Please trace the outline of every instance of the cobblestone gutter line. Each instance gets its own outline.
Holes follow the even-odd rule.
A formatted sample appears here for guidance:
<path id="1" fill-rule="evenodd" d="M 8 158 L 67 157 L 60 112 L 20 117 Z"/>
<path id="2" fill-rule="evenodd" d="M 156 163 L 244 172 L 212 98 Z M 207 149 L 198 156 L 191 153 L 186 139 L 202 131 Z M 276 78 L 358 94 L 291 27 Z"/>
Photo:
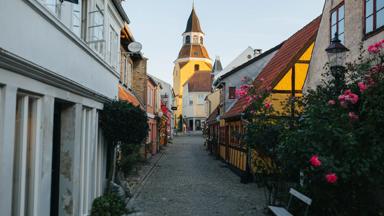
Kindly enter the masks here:
<path id="1" fill-rule="evenodd" d="M 164 149 L 163 151 L 158 153 L 157 155 L 150 158 L 147 164 L 143 165 L 138 168 L 139 170 L 137 174 L 129 176 L 127 180 L 130 184 L 131 190 L 131 197 L 128 202 L 135 199 L 139 194 L 141 190 L 142 187 L 145 183 L 148 178 L 158 166 L 158 164 L 166 152 Z"/>

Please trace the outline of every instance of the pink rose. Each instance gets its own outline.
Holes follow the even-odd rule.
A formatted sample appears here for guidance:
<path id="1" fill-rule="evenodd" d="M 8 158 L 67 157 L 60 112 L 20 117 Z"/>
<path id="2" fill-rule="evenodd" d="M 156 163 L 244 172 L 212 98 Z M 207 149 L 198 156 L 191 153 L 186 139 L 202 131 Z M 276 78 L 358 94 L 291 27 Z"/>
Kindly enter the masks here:
<path id="1" fill-rule="evenodd" d="M 248 104 L 250 104 L 252 102 L 253 98 L 249 96 L 247 96 L 246 99 Z"/>
<path id="2" fill-rule="evenodd" d="M 335 184 L 337 182 L 338 178 L 336 174 L 334 173 L 329 173 L 324 177 L 326 177 L 326 181 L 331 184 Z"/>
<path id="3" fill-rule="evenodd" d="M 336 104 L 336 101 L 334 100 L 329 100 L 328 103 L 328 105 L 332 106 Z"/>
<path id="4" fill-rule="evenodd" d="M 363 82 L 359 82 L 358 85 L 359 88 L 361 93 L 364 93 L 365 90 L 367 90 L 367 87 L 365 83 Z"/>
<path id="5" fill-rule="evenodd" d="M 264 104 L 264 106 L 266 109 L 270 109 L 272 105 L 270 102 L 268 102 Z"/>
<path id="6" fill-rule="evenodd" d="M 359 96 L 353 93 L 352 93 L 348 95 L 348 102 L 349 100 L 352 104 L 356 104 L 358 102 L 359 98 Z"/>
<path id="7" fill-rule="evenodd" d="M 315 155 L 311 157 L 310 162 L 310 163 L 313 167 L 317 167 L 321 166 L 321 162 L 318 157 L 319 156 Z"/>
<path id="8" fill-rule="evenodd" d="M 348 114 L 351 121 L 355 121 L 359 120 L 359 116 L 355 113 L 353 112 L 349 112 L 349 114 Z"/>

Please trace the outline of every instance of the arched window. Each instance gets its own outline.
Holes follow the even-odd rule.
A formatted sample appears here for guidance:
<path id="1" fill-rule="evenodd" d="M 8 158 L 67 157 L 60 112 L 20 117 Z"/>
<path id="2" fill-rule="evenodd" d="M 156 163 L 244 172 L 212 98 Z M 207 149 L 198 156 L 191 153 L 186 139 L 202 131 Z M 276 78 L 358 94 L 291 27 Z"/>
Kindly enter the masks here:
<path id="1" fill-rule="evenodd" d="M 204 38 L 202 37 L 200 37 L 200 44 L 203 45 L 204 43 Z"/>
<path id="2" fill-rule="evenodd" d="M 191 40 L 190 36 L 186 36 L 186 41 L 185 42 L 186 44 L 190 44 Z"/>

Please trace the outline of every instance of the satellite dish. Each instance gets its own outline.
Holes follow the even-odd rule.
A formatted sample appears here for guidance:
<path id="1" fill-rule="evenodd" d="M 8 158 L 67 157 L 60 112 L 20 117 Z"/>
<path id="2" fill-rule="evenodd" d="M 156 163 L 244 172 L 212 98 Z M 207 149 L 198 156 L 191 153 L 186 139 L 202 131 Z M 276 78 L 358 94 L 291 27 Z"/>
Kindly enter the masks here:
<path id="1" fill-rule="evenodd" d="M 139 53 L 142 49 L 142 44 L 138 42 L 133 42 L 128 45 L 128 50 L 131 52 L 135 53 Z"/>

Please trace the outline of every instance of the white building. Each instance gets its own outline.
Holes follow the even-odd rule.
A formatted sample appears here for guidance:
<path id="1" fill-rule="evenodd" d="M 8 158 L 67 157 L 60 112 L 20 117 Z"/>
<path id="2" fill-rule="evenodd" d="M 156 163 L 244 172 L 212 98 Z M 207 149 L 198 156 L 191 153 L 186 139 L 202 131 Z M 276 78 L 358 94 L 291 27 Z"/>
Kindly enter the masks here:
<path id="1" fill-rule="evenodd" d="M 119 49 L 120 31 L 124 23 L 129 21 L 118 0 L 78 0 L 78 4 L 57 0 L 2 0 L 0 8 L 0 177 L 0 207 L 2 216 L 11 216 L 88 215 L 94 198 L 102 194 L 106 181 L 106 148 L 99 126 L 99 112 L 103 107 L 103 103 L 116 98 L 118 90 L 117 85 L 119 77 Z"/>
<path id="2" fill-rule="evenodd" d="M 207 95 L 211 93 L 212 77 L 210 71 L 198 71 L 183 85 L 183 92 L 184 92 L 182 104 L 182 114 L 184 122 L 186 126 L 187 131 L 202 131 L 205 121 L 208 116 L 205 106 L 205 99 Z"/>

